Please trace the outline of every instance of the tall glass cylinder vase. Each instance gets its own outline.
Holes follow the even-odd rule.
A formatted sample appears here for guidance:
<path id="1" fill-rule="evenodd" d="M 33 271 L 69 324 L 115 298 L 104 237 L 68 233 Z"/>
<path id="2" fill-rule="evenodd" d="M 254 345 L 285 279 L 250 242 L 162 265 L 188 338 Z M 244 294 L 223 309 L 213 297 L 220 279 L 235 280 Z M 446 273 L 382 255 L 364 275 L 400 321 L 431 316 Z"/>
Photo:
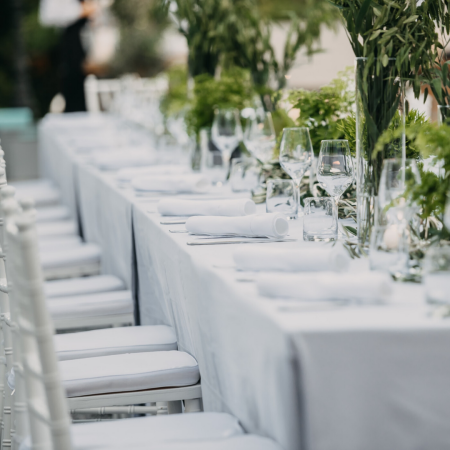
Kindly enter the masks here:
<path id="1" fill-rule="evenodd" d="M 356 58 L 355 68 L 356 72 L 356 157 L 357 205 L 357 222 L 358 244 L 368 250 L 372 228 L 375 224 L 376 208 L 376 202 L 383 163 L 384 159 L 393 157 L 406 159 L 405 133 L 405 98 L 403 86 L 396 72 L 395 59 L 384 61 L 376 59 Z"/>
<path id="2" fill-rule="evenodd" d="M 450 122 L 450 106 L 448 105 L 438 105 L 438 124 L 441 125 L 445 123 L 445 124 L 449 124 Z"/>

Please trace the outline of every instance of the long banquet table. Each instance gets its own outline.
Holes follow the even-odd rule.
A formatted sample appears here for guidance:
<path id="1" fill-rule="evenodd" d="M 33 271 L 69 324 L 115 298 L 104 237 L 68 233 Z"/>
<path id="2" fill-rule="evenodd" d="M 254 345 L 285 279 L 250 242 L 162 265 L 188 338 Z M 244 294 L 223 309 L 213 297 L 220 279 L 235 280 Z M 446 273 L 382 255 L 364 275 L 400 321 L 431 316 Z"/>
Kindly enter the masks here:
<path id="1" fill-rule="evenodd" d="M 102 172 L 89 164 L 89 160 L 73 143 L 73 136 L 87 128 L 92 132 L 108 128 L 108 117 L 78 115 L 43 119 L 39 129 L 42 172 L 60 187 L 65 202 L 79 221 L 85 239 L 99 244 L 103 252 L 103 271 L 120 276 L 134 290 L 138 320 L 143 324 L 169 324 L 175 328 L 180 348 L 196 357 L 200 366 L 204 408 L 210 411 L 227 411 L 238 417 L 246 430 L 273 438 L 287 450 L 409 450 L 418 449 L 449 450 L 450 443 L 450 322 L 427 314 L 422 285 L 396 284 L 392 302 L 388 305 L 323 307 L 291 301 L 272 300 L 258 296 L 253 275 L 234 271 L 232 255 L 236 245 L 208 246 L 188 246 L 189 235 L 170 231 L 183 229 L 182 225 L 160 225 L 161 216 L 156 212 L 157 196 L 137 197 L 131 189 L 118 185 L 114 172 Z M 283 248 L 302 248 L 301 221 L 291 222 L 290 235 L 297 238 L 297 242 L 269 244 Z M 368 268 L 363 260 L 351 263 L 356 276 Z"/>

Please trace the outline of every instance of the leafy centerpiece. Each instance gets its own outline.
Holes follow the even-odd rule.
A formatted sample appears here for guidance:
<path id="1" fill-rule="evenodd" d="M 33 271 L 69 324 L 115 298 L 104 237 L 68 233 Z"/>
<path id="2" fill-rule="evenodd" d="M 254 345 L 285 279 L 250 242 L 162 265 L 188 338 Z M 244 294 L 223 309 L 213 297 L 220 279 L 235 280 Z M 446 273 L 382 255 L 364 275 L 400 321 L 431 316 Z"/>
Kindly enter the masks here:
<path id="1" fill-rule="evenodd" d="M 366 246 L 370 238 L 371 229 L 374 224 L 375 202 L 377 196 L 383 161 L 388 153 L 392 154 L 392 147 L 389 143 L 380 151 L 374 151 L 380 136 L 389 128 L 396 117 L 400 116 L 398 126 L 404 130 L 405 112 L 404 93 L 405 83 L 410 82 L 413 86 L 415 95 L 419 97 L 421 81 L 420 73 L 432 67 L 436 59 L 439 42 L 435 22 L 448 24 L 447 2 L 443 0 L 428 1 L 422 2 L 419 6 L 415 0 L 380 0 L 376 2 L 372 0 L 330 0 L 341 12 L 356 59 L 356 139 L 358 218 L 358 240 L 361 245 Z M 400 156 L 405 158 L 404 134 L 401 139 Z"/>

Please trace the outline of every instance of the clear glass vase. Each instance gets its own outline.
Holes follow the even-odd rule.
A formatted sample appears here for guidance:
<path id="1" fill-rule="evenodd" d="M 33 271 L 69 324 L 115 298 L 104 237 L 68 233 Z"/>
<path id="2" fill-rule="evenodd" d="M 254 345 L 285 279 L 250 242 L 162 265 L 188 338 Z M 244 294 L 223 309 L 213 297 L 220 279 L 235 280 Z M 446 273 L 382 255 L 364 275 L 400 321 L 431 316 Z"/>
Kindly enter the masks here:
<path id="1" fill-rule="evenodd" d="M 449 124 L 450 122 L 450 106 L 448 105 L 438 105 L 438 124 L 441 125 L 444 123 Z"/>
<path id="2" fill-rule="evenodd" d="M 356 58 L 355 66 L 356 96 L 356 165 L 357 201 L 357 227 L 358 243 L 367 250 L 369 246 L 372 228 L 375 224 L 376 202 L 382 169 L 384 159 L 393 157 L 406 159 L 405 132 L 405 98 L 403 86 L 396 72 L 395 59 L 389 59 L 385 66 L 376 58 L 372 63 L 366 58 Z"/>

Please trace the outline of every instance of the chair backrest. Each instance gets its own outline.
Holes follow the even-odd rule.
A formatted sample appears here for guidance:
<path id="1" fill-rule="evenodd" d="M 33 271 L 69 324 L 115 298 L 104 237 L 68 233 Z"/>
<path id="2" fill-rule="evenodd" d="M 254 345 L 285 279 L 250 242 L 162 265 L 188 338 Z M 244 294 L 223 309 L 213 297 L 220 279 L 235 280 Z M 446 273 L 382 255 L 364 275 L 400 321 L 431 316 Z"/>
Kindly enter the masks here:
<path id="1" fill-rule="evenodd" d="M 4 216 L 0 203 L 0 298 L 1 330 L 4 355 L 4 365 L 1 369 L 2 380 L 7 380 L 6 384 L 2 384 L 1 412 L 3 421 L 2 432 L 2 447 L 11 446 L 13 438 L 18 447 L 28 434 L 28 426 L 27 409 L 21 358 L 20 340 L 16 323 L 16 312 L 15 305 L 10 302 L 9 293 L 10 287 L 7 279 L 6 264 L 7 266 L 5 235 Z M 6 167 L 3 151 L 0 147 L 0 198 L 5 201 L 14 198 L 15 190 L 12 186 L 7 186 Z"/>
<path id="2" fill-rule="evenodd" d="M 11 303 L 15 303 L 17 316 L 16 318 L 20 336 L 22 363 L 25 380 L 30 428 L 33 449 L 71 450 L 70 423 L 67 402 L 60 378 L 53 339 L 54 330 L 51 318 L 47 308 L 43 286 L 43 278 L 39 258 L 39 251 L 35 223 L 35 215 L 21 212 L 17 200 L 9 198 L 2 202 L 2 208 L 5 215 L 5 242 L 8 254 L 7 275 L 10 282 L 10 291 Z"/>

